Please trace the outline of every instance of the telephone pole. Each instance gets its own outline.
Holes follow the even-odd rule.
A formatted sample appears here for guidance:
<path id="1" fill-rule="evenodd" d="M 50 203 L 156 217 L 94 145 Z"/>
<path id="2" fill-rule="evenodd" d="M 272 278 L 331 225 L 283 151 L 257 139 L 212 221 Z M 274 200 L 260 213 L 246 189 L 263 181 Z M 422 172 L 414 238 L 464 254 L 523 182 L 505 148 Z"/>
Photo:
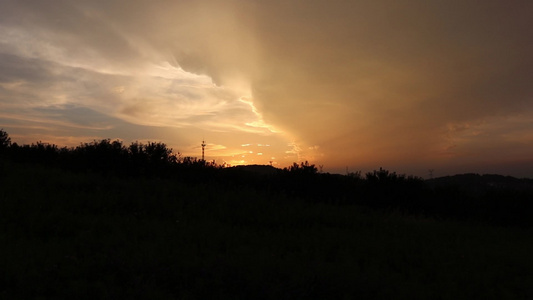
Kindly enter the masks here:
<path id="1" fill-rule="evenodd" d="M 205 145 L 206 147 L 205 140 L 203 140 L 201 145 L 202 147 L 202 161 L 205 161 L 205 155 L 204 157 L 205 149 Z"/>

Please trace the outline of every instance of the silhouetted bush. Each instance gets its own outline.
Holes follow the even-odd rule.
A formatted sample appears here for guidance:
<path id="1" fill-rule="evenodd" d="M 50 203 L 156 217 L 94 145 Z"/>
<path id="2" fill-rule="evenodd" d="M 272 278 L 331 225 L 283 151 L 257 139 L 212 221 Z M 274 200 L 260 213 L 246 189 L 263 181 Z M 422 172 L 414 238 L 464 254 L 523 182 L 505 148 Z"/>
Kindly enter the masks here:
<path id="1" fill-rule="evenodd" d="M 301 162 L 300 164 L 295 163 L 291 166 L 287 168 L 284 168 L 284 171 L 288 172 L 295 175 L 312 175 L 317 174 L 318 170 L 314 164 L 310 164 L 308 163 L 310 162 L 306 161 L 305 162 Z"/>
<path id="2" fill-rule="evenodd" d="M 391 209 L 399 209 L 403 211 L 410 212 L 420 211 L 420 206 L 423 200 L 427 196 L 428 192 L 427 186 L 422 178 L 411 176 L 402 175 L 380 168 L 380 170 L 375 170 L 366 174 L 361 189 L 361 195 L 356 202 L 376 207 Z"/>
<path id="3" fill-rule="evenodd" d="M 11 144 L 11 140 L 7 132 L 6 132 L 2 129 L 0 129 L 0 153 L 4 152 L 7 148 L 9 148 Z"/>

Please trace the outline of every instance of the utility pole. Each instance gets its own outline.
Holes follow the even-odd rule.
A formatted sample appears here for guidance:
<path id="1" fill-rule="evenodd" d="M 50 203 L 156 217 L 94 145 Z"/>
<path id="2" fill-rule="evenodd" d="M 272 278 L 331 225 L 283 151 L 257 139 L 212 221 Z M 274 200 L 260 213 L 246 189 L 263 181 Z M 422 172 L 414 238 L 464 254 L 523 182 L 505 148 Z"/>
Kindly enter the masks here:
<path id="1" fill-rule="evenodd" d="M 205 145 L 206 147 L 205 140 L 203 140 L 201 145 L 202 147 L 202 161 L 205 161 L 205 155 L 204 157 L 205 149 Z"/>

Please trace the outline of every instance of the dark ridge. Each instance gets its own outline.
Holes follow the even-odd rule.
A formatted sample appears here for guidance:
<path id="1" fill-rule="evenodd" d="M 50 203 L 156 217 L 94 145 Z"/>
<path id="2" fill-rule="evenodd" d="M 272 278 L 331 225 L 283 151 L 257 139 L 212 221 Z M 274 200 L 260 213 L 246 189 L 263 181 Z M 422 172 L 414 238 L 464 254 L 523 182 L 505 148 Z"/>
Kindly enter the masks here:
<path id="1" fill-rule="evenodd" d="M 506 176 L 494 174 L 483 174 L 483 175 L 472 173 L 468 173 L 466 174 L 460 174 L 442 177 L 426 180 L 427 183 L 433 186 L 440 187 L 447 187 L 452 186 L 474 191 L 475 190 L 500 189 L 527 190 L 533 191 L 533 179 L 521 178 L 521 179 L 510 176 Z"/>
<path id="2" fill-rule="evenodd" d="M 261 175 L 273 175 L 279 172 L 281 170 L 269 165 L 260 165 L 256 164 L 254 165 L 244 165 L 236 166 L 226 169 L 229 170 L 235 170 L 248 172 Z"/>

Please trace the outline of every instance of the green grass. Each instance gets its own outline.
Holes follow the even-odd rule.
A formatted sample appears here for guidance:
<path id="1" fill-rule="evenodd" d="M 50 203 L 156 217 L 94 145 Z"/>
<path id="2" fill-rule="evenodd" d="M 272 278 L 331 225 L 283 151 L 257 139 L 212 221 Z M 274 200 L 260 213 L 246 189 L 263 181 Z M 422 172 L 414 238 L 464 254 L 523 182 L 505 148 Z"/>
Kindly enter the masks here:
<path id="1" fill-rule="evenodd" d="M 221 186 L 189 185 L 169 180 L 107 178 L 93 174 L 76 174 L 54 169 L 5 163 L 0 171 L 0 299 L 115 299 L 120 298 L 181 299 L 295 299 L 308 298 L 331 299 L 373 298 L 386 299 L 533 299 L 533 230 L 529 228 L 508 228 L 433 219 L 371 210 L 365 207 L 316 204 L 281 196 L 275 197 L 249 189 L 233 190 Z"/>

